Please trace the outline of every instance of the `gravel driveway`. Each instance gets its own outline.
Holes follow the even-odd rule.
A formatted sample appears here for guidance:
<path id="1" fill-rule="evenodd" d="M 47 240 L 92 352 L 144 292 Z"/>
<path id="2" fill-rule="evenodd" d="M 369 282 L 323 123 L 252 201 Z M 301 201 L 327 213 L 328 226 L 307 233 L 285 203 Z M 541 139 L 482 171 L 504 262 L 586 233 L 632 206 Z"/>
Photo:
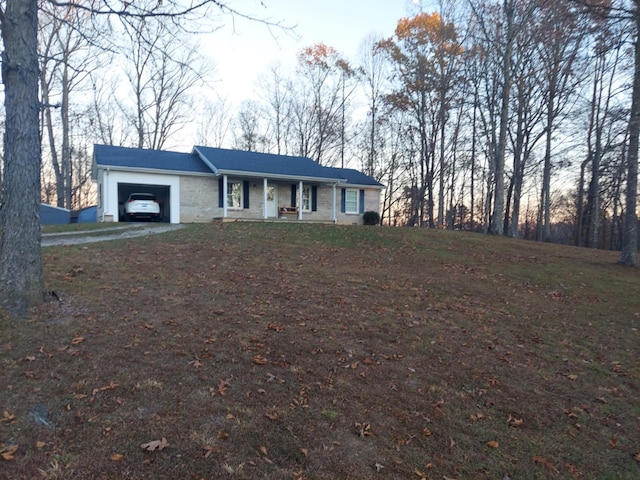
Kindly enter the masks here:
<path id="1" fill-rule="evenodd" d="M 127 238 L 132 238 L 171 231 L 177 230 L 183 228 L 183 225 L 177 224 L 168 224 L 165 226 L 148 226 L 144 224 L 131 224 L 133 225 L 110 227 L 80 232 L 48 233 L 42 234 L 41 247 L 84 244 Z"/>

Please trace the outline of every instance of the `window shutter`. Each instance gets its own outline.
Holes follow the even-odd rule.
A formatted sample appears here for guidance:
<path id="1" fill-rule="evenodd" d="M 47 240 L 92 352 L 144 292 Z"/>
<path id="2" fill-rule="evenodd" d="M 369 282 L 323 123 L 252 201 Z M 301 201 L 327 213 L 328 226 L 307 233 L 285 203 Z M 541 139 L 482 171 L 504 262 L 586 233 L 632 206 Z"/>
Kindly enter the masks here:
<path id="1" fill-rule="evenodd" d="M 295 207 L 297 204 L 297 186 L 296 184 L 292 184 L 291 187 L 291 201 L 290 206 Z"/>
<path id="2" fill-rule="evenodd" d="M 243 184 L 243 208 L 248 209 L 250 205 L 249 201 L 250 193 L 250 182 L 248 181 L 244 181 Z"/>
<path id="3" fill-rule="evenodd" d="M 317 186 L 312 186 L 311 195 L 312 195 L 311 202 L 312 203 L 311 207 L 312 211 L 317 211 Z"/>
<path id="4" fill-rule="evenodd" d="M 343 188 L 341 190 L 341 212 L 344 213 L 345 213 L 346 209 L 346 190 L 347 189 Z"/>
<path id="5" fill-rule="evenodd" d="M 220 177 L 219 180 L 219 208 L 223 208 L 224 207 L 223 186 L 224 181 L 223 177 Z"/>
<path id="6" fill-rule="evenodd" d="M 359 193 L 359 213 L 362 214 L 364 213 L 364 204 L 365 190 L 363 189 L 361 189 Z"/>

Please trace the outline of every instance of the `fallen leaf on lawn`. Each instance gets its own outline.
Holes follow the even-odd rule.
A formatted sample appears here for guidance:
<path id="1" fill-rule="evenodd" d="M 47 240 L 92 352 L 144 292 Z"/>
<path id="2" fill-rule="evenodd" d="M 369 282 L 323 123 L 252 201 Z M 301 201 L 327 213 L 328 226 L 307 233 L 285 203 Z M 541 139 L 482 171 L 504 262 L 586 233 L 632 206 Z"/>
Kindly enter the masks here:
<path id="1" fill-rule="evenodd" d="M 15 415 L 11 414 L 10 415 L 8 411 L 4 411 L 3 413 L 3 417 L 1 419 L 0 417 L 0 422 L 11 422 L 15 420 Z"/>
<path id="2" fill-rule="evenodd" d="M 614 436 L 610 438 L 609 444 L 611 448 L 616 448 L 617 444 L 617 438 Z"/>
<path id="3" fill-rule="evenodd" d="M 215 445 L 206 445 L 202 448 L 205 450 L 204 458 L 208 458 L 210 456 L 214 453 L 218 453 L 221 451 L 220 447 L 219 447 Z"/>
<path id="4" fill-rule="evenodd" d="M 426 436 L 430 436 L 432 435 L 432 431 L 427 428 L 424 428 L 423 430 L 423 434 Z"/>
<path id="5" fill-rule="evenodd" d="M 36 442 L 36 448 L 40 449 L 46 446 L 46 443 L 41 441 L 37 441 L 39 442 Z"/>
<path id="6" fill-rule="evenodd" d="M 17 451 L 19 449 L 19 445 L 12 445 L 12 446 L 0 448 L 0 455 L 4 460 L 9 461 L 13 460 L 14 459 L 14 455 Z"/>
<path id="7" fill-rule="evenodd" d="M 483 418 L 485 416 L 481 413 L 477 413 L 470 416 L 470 419 L 475 422 Z"/>
<path id="8" fill-rule="evenodd" d="M 265 413 L 265 415 L 268 419 L 273 420 L 274 420 L 278 419 L 278 415 L 277 412 L 271 412 L 269 411 Z"/>
<path id="9" fill-rule="evenodd" d="M 218 392 L 221 396 L 225 396 L 227 392 L 227 389 L 231 386 L 230 382 L 231 378 L 226 380 L 220 380 L 218 387 Z"/>
<path id="10" fill-rule="evenodd" d="M 191 365 L 195 368 L 199 368 L 202 367 L 202 363 L 197 359 L 196 359 L 189 362 L 189 365 Z"/>
<path id="11" fill-rule="evenodd" d="M 422 472 L 416 468 L 415 470 L 414 468 L 414 474 L 418 476 L 422 479 L 426 479 L 426 474 Z"/>
<path id="12" fill-rule="evenodd" d="M 31 356 L 27 356 L 23 359 L 26 361 L 35 361 L 36 359 L 37 358 L 33 355 L 29 355 Z"/>
<path id="13" fill-rule="evenodd" d="M 545 466 L 550 470 L 556 473 L 559 473 L 559 470 L 555 467 L 547 460 L 543 457 L 538 456 L 534 456 L 533 455 L 532 460 L 534 463 L 538 463 Z"/>
<path id="14" fill-rule="evenodd" d="M 165 437 L 161 437 L 163 438 L 160 440 L 156 440 L 141 444 L 140 447 L 145 450 L 149 451 L 162 450 L 168 446 L 169 445 Z"/>
<path id="15" fill-rule="evenodd" d="M 124 455 L 116 453 L 110 456 L 110 460 L 115 462 L 119 462 L 124 460 Z"/>
<path id="16" fill-rule="evenodd" d="M 640 462 L 640 452 L 638 452 L 634 457 L 635 460 L 639 462 Z"/>
<path id="17" fill-rule="evenodd" d="M 80 336 L 81 337 L 75 337 L 71 342 L 72 345 L 76 345 L 85 341 L 85 338 Z"/>
<path id="18" fill-rule="evenodd" d="M 112 381 L 111 381 L 109 385 L 93 389 L 91 394 L 95 396 L 96 393 L 108 390 L 117 388 L 119 385 Z"/>
<path id="19" fill-rule="evenodd" d="M 371 436 L 372 434 L 371 429 L 371 425 L 368 423 L 362 423 L 356 422 L 355 425 L 356 430 L 358 434 L 362 439 L 366 436 Z"/>
<path id="20" fill-rule="evenodd" d="M 497 441 L 493 440 L 487 442 L 486 445 L 491 448 L 498 448 L 499 444 Z"/>
<path id="21" fill-rule="evenodd" d="M 229 437 L 229 435 L 228 433 L 223 431 L 219 431 L 217 435 L 217 438 L 220 439 L 225 439 Z"/>
<path id="22" fill-rule="evenodd" d="M 567 375 L 567 378 L 571 380 L 577 380 L 578 376 L 579 375 L 573 374 L 569 374 L 571 375 Z"/>
<path id="23" fill-rule="evenodd" d="M 376 463 L 375 466 L 377 472 L 379 473 L 382 469 L 386 468 L 385 466 L 379 463 Z"/>
<path id="24" fill-rule="evenodd" d="M 305 457 L 308 456 L 308 449 L 304 448 L 300 448 L 301 454 L 302 452 Z"/>
<path id="25" fill-rule="evenodd" d="M 510 414 L 507 420 L 508 425 L 514 427 L 520 427 L 523 423 L 523 419 L 514 417 Z"/>
<path id="26" fill-rule="evenodd" d="M 254 356 L 252 360 L 254 364 L 260 365 L 264 365 L 267 364 L 268 360 L 263 356 L 258 354 L 259 355 Z"/>
<path id="27" fill-rule="evenodd" d="M 265 446 L 259 446 L 257 447 L 256 447 L 260 454 L 266 456 L 268 455 L 267 450 Z"/>

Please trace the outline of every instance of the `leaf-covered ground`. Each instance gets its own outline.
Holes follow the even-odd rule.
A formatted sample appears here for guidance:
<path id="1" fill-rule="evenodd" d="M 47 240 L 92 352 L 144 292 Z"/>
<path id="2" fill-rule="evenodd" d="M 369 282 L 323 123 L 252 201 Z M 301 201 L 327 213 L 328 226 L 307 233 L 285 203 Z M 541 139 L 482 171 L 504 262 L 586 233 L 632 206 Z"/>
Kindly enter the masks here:
<path id="1" fill-rule="evenodd" d="M 0 479 L 48 479 L 455 479 L 640 478 L 640 272 L 615 265 L 617 254 L 444 231 L 289 224 L 232 223 L 189 226 L 179 231 L 140 238 L 44 249 L 47 288 L 56 294 L 23 324 L 0 318 Z"/>

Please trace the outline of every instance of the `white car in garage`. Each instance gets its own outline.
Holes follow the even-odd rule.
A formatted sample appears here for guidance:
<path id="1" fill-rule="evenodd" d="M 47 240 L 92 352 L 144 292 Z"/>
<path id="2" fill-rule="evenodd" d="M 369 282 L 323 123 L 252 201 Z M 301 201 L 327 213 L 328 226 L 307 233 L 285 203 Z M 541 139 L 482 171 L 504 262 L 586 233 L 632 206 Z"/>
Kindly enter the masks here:
<path id="1" fill-rule="evenodd" d="M 127 199 L 124 206 L 124 221 L 130 221 L 145 220 L 156 221 L 160 221 L 160 205 L 153 194 L 145 193 L 132 193 Z"/>

